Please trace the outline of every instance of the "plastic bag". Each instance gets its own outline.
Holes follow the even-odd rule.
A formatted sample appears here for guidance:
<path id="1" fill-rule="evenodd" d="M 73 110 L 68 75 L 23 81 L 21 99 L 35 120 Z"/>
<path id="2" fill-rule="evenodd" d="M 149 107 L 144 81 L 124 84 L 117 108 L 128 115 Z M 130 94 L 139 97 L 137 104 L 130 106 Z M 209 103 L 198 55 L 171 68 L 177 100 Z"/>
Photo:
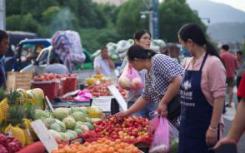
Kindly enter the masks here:
<path id="1" fill-rule="evenodd" d="M 167 119 L 162 117 L 155 117 L 152 121 L 151 123 L 153 132 L 154 132 L 153 139 L 149 152 L 150 153 L 168 153 L 170 148 L 170 138 L 169 123 Z"/>
<path id="2" fill-rule="evenodd" d="M 127 64 L 124 69 L 119 79 L 119 84 L 122 88 L 127 89 L 131 89 L 135 90 L 142 89 L 144 85 L 142 80 L 137 70 L 136 70 L 129 64 Z"/>
<path id="3" fill-rule="evenodd" d="M 179 132 L 177 128 L 172 124 L 170 123 L 172 122 L 169 122 L 170 134 L 171 141 L 170 144 L 170 153 L 178 153 L 179 138 Z"/>

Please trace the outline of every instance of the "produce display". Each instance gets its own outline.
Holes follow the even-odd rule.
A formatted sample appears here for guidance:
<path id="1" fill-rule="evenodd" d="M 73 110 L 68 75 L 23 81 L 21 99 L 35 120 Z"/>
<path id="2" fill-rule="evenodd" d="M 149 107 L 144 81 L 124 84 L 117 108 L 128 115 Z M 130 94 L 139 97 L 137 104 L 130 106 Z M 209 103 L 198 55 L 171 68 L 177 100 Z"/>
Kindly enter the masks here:
<path id="1" fill-rule="evenodd" d="M 35 135 L 31 127 L 31 122 L 34 118 L 34 113 L 36 108 L 42 109 L 45 107 L 44 102 L 44 94 L 42 90 L 37 88 L 37 89 L 28 90 L 26 91 L 22 89 L 18 89 L 10 92 L 1 100 L 0 105 L 0 112 L 3 112 L 3 114 L 0 114 L 0 130 L 1 132 L 12 136 L 20 142 L 22 146 L 25 146 L 30 144 L 34 142 Z"/>
<path id="2" fill-rule="evenodd" d="M 54 153 L 141 153 L 141 152 L 138 148 L 133 145 L 130 145 L 126 143 L 119 141 L 120 140 L 113 141 L 103 138 L 91 143 L 85 142 L 87 143 L 81 144 L 76 143 L 74 144 L 61 146 L 57 149 L 51 152 Z"/>
<path id="3" fill-rule="evenodd" d="M 57 108 L 52 112 L 40 110 L 36 110 L 35 115 L 35 119 L 41 119 L 49 130 L 49 131 L 54 137 L 58 142 L 62 142 L 71 140 L 78 137 L 78 135 L 79 135 L 94 128 L 93 123 L 95 121 L 100 121 L 103 116 L 103 115 L 102 111 L 95 107 L 73 107 L 71 108 Z"/>
<path id="4" fill-rule="evenodd" d="M 76 74 L 59 74 L 49 73 L 45 73 L 40 75 L 34 76 L 33 80 L 36 81 L 45 81 L 56 80 L 60 80 L 62 78 L 71 77 L 75 77 L 75 78 L 77 77 Z"/>
<path id="5" fill-rule="evenodd" d="M 108 78 L 101 74 L 97 74 L 95 75 L 90 77 L 85 80 L 86 86 L 91 86 L 102 83 L 107 82 L 109 82 L 109 78 Z"/>
<path id="6" fill-rule="evenodd" d="M 100 138 L 107 138 L 111 140 L 118 140 L 132 144 L 141 143 L 150 144 L 151 140 L 151 136 L 148 131 L 149 131 L 149 122 L 150 121 L 145 118 L 132 116 L 133 117 L 126 117 L 120 120 L 113 116 L 110 117 L 104 120 L 99 121 L 94 124 L 95 128 L 94 130 L 91 130 L 83 134 L 82 136 L 85 140 L 89 142 L 94 141 Z"/>
<path id="7" fill-rule="evenodd" d="M 18 140 L 13 137 L 7 136 L 1 133 L 0 134 L 0 153 L 15 153 L 19 151 L 22 147 L 22 145 Z"/>
<path id="8" fill-rule="evenodd" d="M 112 84 L 108 83 L 107 81 L 106 83 L 102 83 L 97 85 L 90 86 L 87 88 L 91 93 L 94 97 L 105 96 L 111 96 L 111 95 L 107 87 Z M 119 91 L 122 95 L 124 97 L 128 96 L 127 95 L 127 91 L 122 88 L 118 86 L 117 87 Z"/>
<path id="9" fill-rule="evenodd" d="M 57 74 L 49 73 L 45 73 L 40 75 L 34 76 L 34 77 L 31 83 L 32 83 L 32 87 L 37 88 L 41 88 L 44 92 L 46 96 L 50 99 L 57 98 L 55 97 L 60 96 L 68 92 L 69 92 L 73 91 L 77 89 L 77 75 L 75 74 Z"/>

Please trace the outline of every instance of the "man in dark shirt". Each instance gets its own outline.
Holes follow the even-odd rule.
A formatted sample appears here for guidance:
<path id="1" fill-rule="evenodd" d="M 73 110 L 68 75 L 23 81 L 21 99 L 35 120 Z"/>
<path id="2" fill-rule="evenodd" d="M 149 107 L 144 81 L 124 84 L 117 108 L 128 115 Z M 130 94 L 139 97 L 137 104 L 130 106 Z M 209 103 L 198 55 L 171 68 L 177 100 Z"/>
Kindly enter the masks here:
<path id="1" fill-rule="evenodd" d="M 5 62 L 4 60 L 4 56 L 8 48 L 9 44 L 8 34 L 5 31 L 1 30 L 0 31 L 0 88 L 3 87 L 5 87 L 6 79 L 6 74 L 4 66 Z"/>

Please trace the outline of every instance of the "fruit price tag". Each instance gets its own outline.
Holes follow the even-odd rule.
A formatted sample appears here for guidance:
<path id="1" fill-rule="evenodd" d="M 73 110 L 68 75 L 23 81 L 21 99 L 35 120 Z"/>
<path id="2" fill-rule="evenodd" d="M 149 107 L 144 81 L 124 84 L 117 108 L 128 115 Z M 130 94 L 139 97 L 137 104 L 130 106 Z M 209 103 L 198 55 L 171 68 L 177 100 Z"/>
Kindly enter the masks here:
<path id="1" fill-rule="evenodd" d="M 115 98 L 119 104 L 122 110 L 125 111 L 127 110 L 127 104 L 125 100 L 119 91 L 115 86 L 116 85 L 112 85 L 108 86 L 108 88 L 111 93 Z"/>
<path id="2" fill-rule="evenodd" d="M 92 106 L 95 106 L 100 108 L 100 110 L 101 108 L 103 112 L 111 112 L 111 101 L 113 97 L 111 96 L 102 96 L 104 97 L 93 98 L 92 101 Z"/>
<path id="3" fill-rule="evenodd" d="M 49 107 L 52 112 L 54 111 L 54 109 L 48 97 L 46 96 L 45 95 L 46 101 Z"/>
<path id="4" fill-rule="evenodd" d="M 40 140 L 43 144 L 49 153 L 51 153 L 53 150 L 58 148 L 58 145 L 55 139 L 48 131 L 48 130 L 44 124 L 41 120 L 35 120 L 37 121 L 33 121 L 31 124 L 32 127 L 35 132 Z"/>

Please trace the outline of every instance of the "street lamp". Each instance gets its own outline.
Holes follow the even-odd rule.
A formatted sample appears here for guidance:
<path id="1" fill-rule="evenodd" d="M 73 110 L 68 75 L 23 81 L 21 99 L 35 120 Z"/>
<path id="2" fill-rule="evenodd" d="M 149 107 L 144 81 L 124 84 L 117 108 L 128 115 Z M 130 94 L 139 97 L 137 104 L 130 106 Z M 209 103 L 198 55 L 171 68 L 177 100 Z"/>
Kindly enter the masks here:
<path id="1" fill-rule="evenodd" d="M 148 16 L 149 14 L 149 31 L 151 34 L 153 39 L 157 38 L 159 37 L 159 33 L 158 16 L 158 0 L 150 0 L 150 4 L 147 5 L 145 1 L 143 1 L 147 9 L 146 11 L 142 11 L 140 12 L 142 20 L 143 19 L 145 19 L 147 14 Z"/>
<path id="2" fill-rule="evenodd" d="M 149 17 L 149 25 L 148 23 L 149 28 L 149 32 L 152 34 L 153 34 L 153 30 L 152 26 L 153 28 L 152 23 L 152 14 L 151 16 L 152 12 L 153 11 L 149 10 L 147 11 L 142 11 L 140 12 L 141 16 L 142 19 L 146 19 L 146 15 L 150 16 Z"/>

